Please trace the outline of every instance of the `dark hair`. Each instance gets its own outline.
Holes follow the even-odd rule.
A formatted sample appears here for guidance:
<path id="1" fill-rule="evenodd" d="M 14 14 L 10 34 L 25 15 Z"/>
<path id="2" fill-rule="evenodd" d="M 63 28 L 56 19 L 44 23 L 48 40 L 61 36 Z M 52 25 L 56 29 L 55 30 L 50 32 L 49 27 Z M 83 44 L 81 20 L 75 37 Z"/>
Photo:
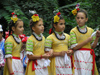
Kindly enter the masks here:
<path id="1" fill-rule="evenodd" d="M 52 30 L 49 34 L 53 33 L 55 28 L 54 29 L 54 25 L 55 23 L 57 26 L 58 22 L 56 22 L 54 23 L 54 17 L 52 20 Z M 59 17 L 60 19 L 58 20 L 64 19 L 60 14 Z"/>
<path id="2" fill-rule="evenodd" d="M 19 21 L 23 21 L 20 19 L 19 19 L 14 23 L 12 19 L 8 25 L 9 25 L 9 34 L 10 36 L 12 31 L 13 32 L 12 28 L 14 25 L 15 29 L 19 23 Z"/>
<path id="3" fill-rule="evenodd" d="M 30 28 L 33 33 L 32 27 L 34 26 L 40 21 L 44 21 L 43 20 L 42 18 L 39 18 L 39 21 L 34 22 L 33 21 L 31 18 L 29 25 L 30 25 Z"/>
<path id="4" fill-rule="evenodd" d="M 77 12 L 76 16 L 79 12 L 83 12 L 85 15 L 87 19 L 88 16 L 87 11 L 85 9 L 81 9 Z"/>

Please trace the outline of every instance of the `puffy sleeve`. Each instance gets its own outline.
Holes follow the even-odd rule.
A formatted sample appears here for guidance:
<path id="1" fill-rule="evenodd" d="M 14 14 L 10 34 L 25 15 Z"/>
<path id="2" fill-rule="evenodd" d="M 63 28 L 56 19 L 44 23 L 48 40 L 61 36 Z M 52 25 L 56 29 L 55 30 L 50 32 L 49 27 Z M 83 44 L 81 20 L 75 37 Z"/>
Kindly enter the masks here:
<path id="1" fill-rule="evenodd" d="M 28 39 L 26 45 L 26 55 L 29 54 L 29 55 L 33 55 L 33 41 L 30 39 Z"/>
<path id="2" fill-rule="evenodd" d="M 13 43 L 11 41 L 7 40 L 5 43 L 5 58 L 13 57 L 12 56 Z"/>
<path id="3" fill-rule="evenodd" d="M 76 36 L 74 32 L 72 30 L 70 33 L 70 42 L 71 48 L 73 48 L 77 45 Z"/>
<path id="4" fill-rule="evenodd" d="M 49 37 L 47 37 L 45 43 L 45 51 L 50 51 L 52 47 L 52 39 Z"/>

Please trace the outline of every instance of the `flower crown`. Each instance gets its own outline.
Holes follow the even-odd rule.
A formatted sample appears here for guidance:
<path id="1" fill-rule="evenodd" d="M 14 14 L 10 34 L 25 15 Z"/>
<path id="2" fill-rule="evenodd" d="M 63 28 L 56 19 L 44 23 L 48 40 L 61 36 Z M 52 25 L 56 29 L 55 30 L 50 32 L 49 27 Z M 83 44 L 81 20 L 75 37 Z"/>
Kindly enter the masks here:
<path id="1" fill-rule="evenodd" d="M 30 13 L 34 15 L 32 16 L 31 17 L 33 21 L 34 22 L 39 21 L 39 15 L 35 13 L 37 12 L 34 10 L 35 11 L 29 10 L 29 14 Z"/>
<path id="2" fill-rule="evenodd" d="M 14 23 L 18 20 L 17 15 L 16 16 L 14 12 L 10 13 L 12 14 L 11 21 L 12 19 Z"/>
<path id="3" fill-rule="evenodd" d="M 72 9 L 72 14 L 75 15 L 77 14 L 77 11 L 81 10 L 79 9 L 79 5 L 78 3 L 73 11 Z"/>
<path id="4" fill-rule="evenodd" d="M 57 16 L 54 16 L 54 23 L 59 22 L 60 17 L 58 17 L 62 14 L 59 12 L 55 15 Z"/>
<path id="5" fill-rule="evenodd" d="M 39 21 L 39 17 L 38 14 L 34 14 L 31 18 L 32 18 L 33 22 Z"/>

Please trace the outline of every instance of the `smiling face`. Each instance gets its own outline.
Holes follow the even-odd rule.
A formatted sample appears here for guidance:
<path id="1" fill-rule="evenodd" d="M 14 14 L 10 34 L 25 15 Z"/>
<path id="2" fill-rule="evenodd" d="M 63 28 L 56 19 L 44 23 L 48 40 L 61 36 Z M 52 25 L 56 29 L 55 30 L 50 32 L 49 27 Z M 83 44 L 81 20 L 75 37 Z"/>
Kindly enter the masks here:
<path id="1" fill-rule="evenodd" d="M 60 19 L 58 23 L 56 24 L 58 25 L 54 24 L 55 31 L 59 32 L 63 32 L 65 28 L 65 20 L 64 19 Z"/>
<path id="2" fill-rule="evenodd" d="M 41 35 L 39 34 L 44 32 L 44 27 L 43 22 L 44 21 L 40 20 L 36 23 L 36 25 L 32 27 L 32 29 L 37 35 Z"/>
<path id="3" fill-rule="evenodd" d="M 89 19 L 85 17 L 87 16 L 82 12 L 78 12 L 76 16 L 76 20 L 78 25 L 81 27 L 85 25 L 85 24 L 88 20 Z"/>
<path id="4" fill-rule="evenodd" d="M 18 25 L 17 23 L 16 27 L 12 27 L 12 29 L 14 33 L 14 34 L 18 35 L 23 34 L 24 29 L 23 25 L 23 21 L 18 21 Z"/>

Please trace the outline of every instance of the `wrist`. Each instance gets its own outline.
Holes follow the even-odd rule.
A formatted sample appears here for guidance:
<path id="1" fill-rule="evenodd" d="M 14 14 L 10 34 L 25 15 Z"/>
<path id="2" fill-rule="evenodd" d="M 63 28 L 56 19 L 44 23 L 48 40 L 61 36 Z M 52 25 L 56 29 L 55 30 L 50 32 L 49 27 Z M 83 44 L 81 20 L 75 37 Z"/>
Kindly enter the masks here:
<path id="1" fill-rule="evenodd" d="M 44 57 L 41 55 L 40 58 L 41 59 Z"/>
<path id="2" fill-rule="evenodd" d="M 9 74 L 12 75 L 15 73 L 13 72 L 11 73 Z"/>
<path id="3" fill-rule="evenodd" d="M 73 50 L 71 50 L 72 52 L 73 54 Z"/>

